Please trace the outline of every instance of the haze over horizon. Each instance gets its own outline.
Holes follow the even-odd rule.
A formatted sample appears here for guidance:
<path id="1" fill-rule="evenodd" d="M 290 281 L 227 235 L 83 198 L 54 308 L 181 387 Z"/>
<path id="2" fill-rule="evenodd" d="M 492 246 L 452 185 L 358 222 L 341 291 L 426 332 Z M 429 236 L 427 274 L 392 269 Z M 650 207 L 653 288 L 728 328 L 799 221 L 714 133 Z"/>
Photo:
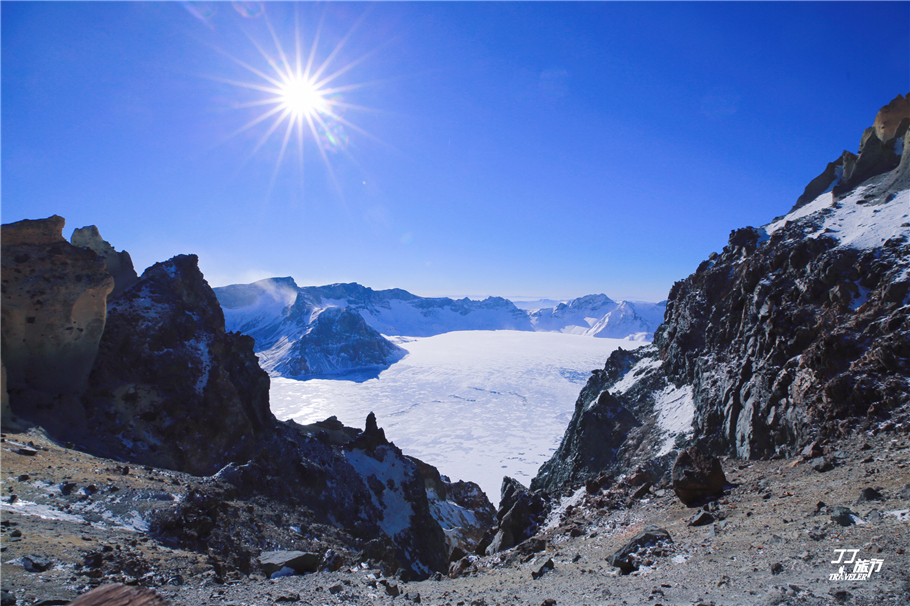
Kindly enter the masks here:
<path id="1" fill-rule="evenodd" d="M 662 301 L 673 282 L 688 275 L 738 227 L 764 224 L 787 212 L 808 183 L 844 150 L 854 151 L 878 109 L 910 88 L 910 3 L 299 3 L 78 3 L 4 2 L 0 7 L 2 62 L 2 222 L 61 215 L 68 221 L 64 234 L 93 223 L 115 248 L 129 250 L 138 271 L 179 253 L 195 253 L 212 287 L 291 275 L 301 286 L 353 281 L 375 289 L 401 288 L 422 296 L 488 296 L 565 299 L 601 292 L 614 299 Z M 310 88 L 295 81 L 297 69 L 314 80 Z"/>

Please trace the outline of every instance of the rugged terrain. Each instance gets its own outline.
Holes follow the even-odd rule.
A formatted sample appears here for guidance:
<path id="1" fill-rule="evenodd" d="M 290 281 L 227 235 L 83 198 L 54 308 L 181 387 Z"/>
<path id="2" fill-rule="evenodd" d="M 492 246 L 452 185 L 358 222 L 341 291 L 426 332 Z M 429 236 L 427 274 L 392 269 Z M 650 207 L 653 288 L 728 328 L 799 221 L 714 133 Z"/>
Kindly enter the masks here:
<path id="1" fill-rule="evenodd" d="M 62 217 L 3 226 L 3 354 L 9 380 L 4 386 L 4 429 L 39 427 L 51 438 L 81 451 L 127 463 L 212 478 L 215 473 L 225 488 L 191 497 L 169 518 L 161 505 L 148 523 L 168 545 L 205 551 L 224 544 L 225 567 L 245 573 L 251 570 L 252 549 L 261 542 L 255 532 L 208 536 L 237 512 L 223 504 L 233 498 L 255 499 L 300 518 L 299 532 L 330 536 L 341 549 L 372 541 L 367 551 L 391 570 L 421 578 L 446 569 L 448 556 L 457 550 L 471 550 L 492 519 L 492 507 L 475 484 L 445 482 L 435 468 L 407 455 L 387 440 L 371 413 L 363 430 L 346 427 L 333 417 L 309 426 L 277 421 L 269 408 L 269 376 L 259 367 L 250 337 L 226 330 L 222 309 L 192 255 L 181 255 L 150 267 L 121 290 L 108 299 L 116 280 L 106 269 L 111 248 L 92 227 L 77 231 L 73 241 L 84 241 L 85 248 L 64 241 Z M 113 252 L 122 270 L 124 256 Z"/>
<path id="2" fill-rule="evenodd" d="M 452 566 L 457 575 L 416 582 L 398 578 L 361 543 L 344 548 L 335 527 L 312 525 L 298 510 L 255 495 L 239 495 L 217 476 L 204 478 L 153 468 L 130 466 L 64 448 L 35 430 L 25 434 L 5 434 L 3 441 L 2 509 L 3 589 L 21 605 L 64 603 L 90 587 L 115 582 L 154 587 L 173 604 L 403 604 L 474 605 L 607 604 L 683 606 L 823 605 L 846 604 L 880 606 L 909 604 L 910 589 L 910 435 L 892 429 L 856 433 L 841 441 L 821 448 L 834 467 L 819 473 L 805 457 L 767 461 L 724 460 L 722 464 L 730 485 L 721 498 L 702 507 L 685 507 L 665 483 L 642 489 L 633 477 L 564 498 L 535 537 L 514 549 L 487 556 L 472 556 Z M 267 580 L 256 559 L 261 550 L 293 549 L 325 555 L 330 549 L 340 556 L 339 569 Z M 640 570 L 624 576 L 607 559 L 643 528 L 653 525 L 667 530 L 673 543 L 643 551 Z M 840 570 L 835 549 L 856 549 L 856 559 L 881 559 L 881 568 L 867 580 L 831 580 Z M 198 533 L 198 547 L 178 546 L 161 528 L 180 511 L 186 531 Z M 844 505 L 857 515 L 844 526 L 832 519 Z M 697 527 L 688 524 L 705 508 L 716 520 Z M 251 566 L 246 573 L 230 563 L 247 556 Z M 213 518 L 201 504 L 215 502 L 222 513 Z M 863 499 L 863 490 L 873 488 L 882 496 Z M 33 454 L 17 454 L 31 442 Z M 534 579 L 549 560 L 553 566 Z"/>

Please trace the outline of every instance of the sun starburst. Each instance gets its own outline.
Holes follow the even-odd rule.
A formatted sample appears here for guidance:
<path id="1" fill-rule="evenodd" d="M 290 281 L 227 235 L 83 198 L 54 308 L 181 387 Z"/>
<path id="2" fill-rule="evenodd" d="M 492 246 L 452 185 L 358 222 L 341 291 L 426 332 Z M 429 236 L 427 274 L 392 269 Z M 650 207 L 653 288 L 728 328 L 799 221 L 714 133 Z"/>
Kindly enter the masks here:
<path id="1" fill-rule="evenodd" d="M 254 156 L 272 137 L 276 132 L 281 133 L 281 144 L 269 188 L 270 192 L 286 154 L 292 134 L 296 133 L 297 147 L 301 179 L 303 174 L 304 139 L 309 134 L 315 142 L 332 180 L 340 191 L 327 152 L 341 152 L 347 154 L 348 128 L 372 139 L 376 138 L 344 117 L 346 109 L 369 109 L 346 102 L 342 95 L 368 84 L 332 85 L 336 80 L 374 53 L 376 49 L 330 71 L 333 63 L 363 18 L 355 24 L 321 63 L 317 65 L 316 58 L 325 15 L 320 21 L 311 43 L 308 56 L 304 59 L 303 44 L 298 15 L 295 10 L 294 55 L 288 56 L 266 13 L 261 14 L 274 46 L 274 51 L 269 51 L 252 36 L 246 36 L 267 64 L 268 68 L 260 69 L 223 51 L 224 55 L 259 79 L 252 82 L 215 78 L 224 83 L 254 91 L 260 96 L 256 100 L 235 104 L 237 108 L 263 107 L 263 111 L 230 135 L 235 136 L 269 120 L 272 122 L 259 138 L 249 157 Z"/>

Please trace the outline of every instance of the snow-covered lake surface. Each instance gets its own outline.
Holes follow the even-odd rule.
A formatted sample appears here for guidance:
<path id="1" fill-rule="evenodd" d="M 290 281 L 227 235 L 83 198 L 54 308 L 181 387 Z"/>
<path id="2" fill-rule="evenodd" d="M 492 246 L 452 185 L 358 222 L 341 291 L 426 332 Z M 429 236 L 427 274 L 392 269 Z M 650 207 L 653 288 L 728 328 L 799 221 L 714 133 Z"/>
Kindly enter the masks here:
<path id="1" fill-rule="evenodd" d="M 575 400 L 593 369 L 602 368 L 610 352 L 619 347 L 633 349 L 642 343 L 613 339 L 602 339 L 568 334 L 518 331 L 458 331 L 425 338 L 395 337 L 391 339 L 409 352 L 405 358 L 380 373 L 359 373 L 331 379 L 317 378 L 301 381 L 273 377 L 270 394 L 271 408 L 278 419 L 309 423 L 335 415 L 346 425 L 363 428 L 367 414 L 373 411 L 389 439 L 406 453 L 433 465 L 449 478 L 476 481 L 496 506 L 503 475 L 508 475 L 527 485 L 557 447 L 573 413 Z"/>

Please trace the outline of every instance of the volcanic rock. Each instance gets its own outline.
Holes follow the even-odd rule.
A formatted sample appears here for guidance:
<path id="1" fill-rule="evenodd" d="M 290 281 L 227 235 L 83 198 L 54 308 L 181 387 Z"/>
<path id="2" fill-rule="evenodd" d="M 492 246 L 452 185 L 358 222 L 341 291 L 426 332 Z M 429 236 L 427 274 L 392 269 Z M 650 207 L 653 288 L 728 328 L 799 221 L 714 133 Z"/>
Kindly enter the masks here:
<path id="1" fill-rule="evenodd" d="M 881 501 L 885 500 L 884 496 L 877 490 L 870 487 L 868 487 L 863 489 L 860 495 L 857 500 L 858 503 L 870 501 Z"/>
<path id="2" fill-rule="evenodd" d="M 92 443 L 91 450 L 139 463 L 207 476 L 232 461 L 244 462 L 252 456 L 254 440 L 275 423 L 268 406 L 269 378 L 259 367 L 250 337 L 225 332 L 223 316 L 218 302 L 199 269 L 196 255 L 182 255 L 147 269 L 138 282 L 108 304 L 108 319 L 86 397 L 86 410 L 96 435 L 119 436 L 119 440 Z"/>
<path id="3" fill-rule="evenodd" d="M 549 511 L 549 503 L 543 491 L 530 491 L 516 480 L 505 476 L 502 483 L 500 505 L 496 515 L 498 522 L 493 539 L 486 549 L 486 553 L 490 554 L 508 549 L 517 545 L 534 535 Z"/>
<path id="4" fill-rule="evenodd" d="M 674 491 L 684 504 L 691 506 L 713 497 L 722 496 L 726 483 L 726 479 L 720 461 L 715 457 L 695 447 L 691 447 L 679 454 L 672 468 L 672 480 Z"/>

